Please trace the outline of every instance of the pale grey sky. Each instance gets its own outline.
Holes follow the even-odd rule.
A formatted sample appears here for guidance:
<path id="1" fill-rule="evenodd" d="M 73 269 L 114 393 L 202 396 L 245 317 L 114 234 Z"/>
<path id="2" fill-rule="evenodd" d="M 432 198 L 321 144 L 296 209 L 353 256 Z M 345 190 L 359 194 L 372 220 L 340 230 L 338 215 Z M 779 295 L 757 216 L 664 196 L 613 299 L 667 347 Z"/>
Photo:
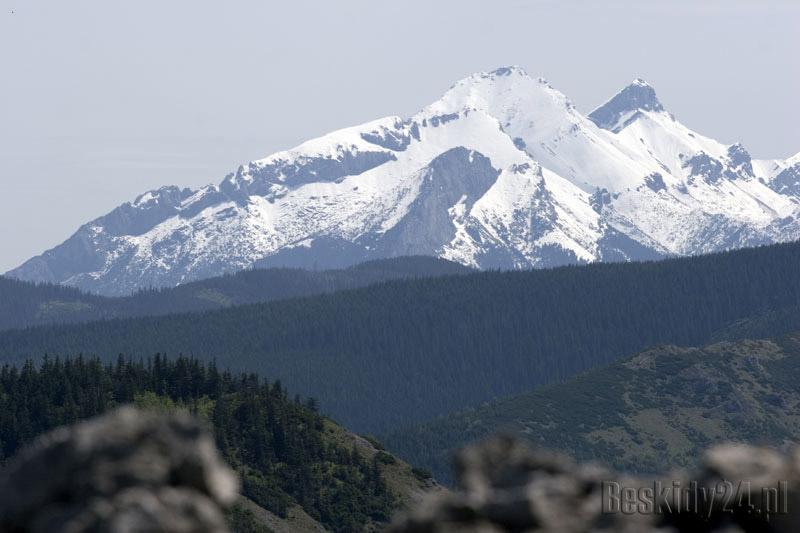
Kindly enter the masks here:
<path id="1" fill-rule="evenodd" d="M 457 80 L 473 72 L 511 64 L 522 65 L 531 75 L 543 76 L 587 112 L 638 76 L 651 82 L 665 106 L 690 127 L 725 142 L 741 141 L 758 158 L 788 157 L 800 151 L 800 1 L 794 0 L 408 0 L 392 2 L 369 0 L 206 1 L 192 0 L 0 0 L 0 273 L 64 240 L 81 224 L 151 188 L 169 184 L 196 186 L 217 181 L 240 164 L 332 130 L 387 115 L 408 115 L 434 100 Z"/>

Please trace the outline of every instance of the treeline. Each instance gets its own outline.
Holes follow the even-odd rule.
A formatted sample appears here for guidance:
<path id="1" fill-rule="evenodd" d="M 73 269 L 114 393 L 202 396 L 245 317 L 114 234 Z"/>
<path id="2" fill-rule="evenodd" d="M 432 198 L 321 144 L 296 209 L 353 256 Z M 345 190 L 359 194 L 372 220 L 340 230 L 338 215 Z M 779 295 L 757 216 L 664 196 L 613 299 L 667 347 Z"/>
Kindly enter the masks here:
<path id="1" fill-rule="evenodd" d="M 257 303 L 357 288 L 392 279 L 462 274 L 472 271 L 466 267 L 439 258 L 417 256 L 372 261 L 341 270 L 313 271 L 289 268 L 252 269 L 169 288 L 147 289 L 127 297 L 104 297 L 82 292 L 73 288 L 50 284 L 34 284 L 0 276 L 0 330 L 52 324 L 74 323 L 105 319 L 145 316 L 157 316 L 175 313 L 205 311 L 237 305 Z"/>
<path id="2" fill-rule="evenodd" d="M 45 358 L 39 366 L 29 361 L 18 367 L 6 365 L 0 369 L 0 462 L 12 456 L 25 444 L 47 430 L 99 414 L 120 404 L 133 403 L 146 408 L 186 408 L 207 419 L 213 426 L 218 445 L 227 461 L 240 472 L 243 482 L 243 494 L 259 505 L 284 517 L 291 505 L 298 504 L 312 517 L 333 531 L 350 532 L 362 530 L 367 523 L 388 521 L 397 503 L 381 474 L 377 454 L 372 462 L 367 461 L 354 449 L 349 449 L 327 436 L 325 419 L 318 414 L 314 400 L 290 399 L 280 382 L 269 383 L 252 374 L 235 375 L 226 371 L 219 371 L 214 363 L 205 364 L 195 359 L 181 357 L 173 360 L 157 355 L 139 362 L 120 358 L 115 364 L 105 364 L 98 359 L 80 357 L 73 359 Z"/>
<path id="3" fill-rule="evenodd" d="M 800 301 L 800 244 L 786 244 L 705 256 L 648 263 L 607 264 L 518 272 L 487 272 L 437 278 L 391 281 L 356 290 L 194 314 L 97 322 L 78 326 L 41 328 L 0 333 L 0 356 L 8 361 L 51 355 L 95 354 L 112 360 L 120 353 L 136 357 L 158 352 L 216 359 L 221 365 L 280 378 L 291 390 L 319 399 L 323 411 L 357 432 L 377 434 L 497 398 L 527 392 L 540 385 L 561 381 L 585 370 L 660 344 L 699 345 L 736 321 L 771 310 L 790 308 Z"/>

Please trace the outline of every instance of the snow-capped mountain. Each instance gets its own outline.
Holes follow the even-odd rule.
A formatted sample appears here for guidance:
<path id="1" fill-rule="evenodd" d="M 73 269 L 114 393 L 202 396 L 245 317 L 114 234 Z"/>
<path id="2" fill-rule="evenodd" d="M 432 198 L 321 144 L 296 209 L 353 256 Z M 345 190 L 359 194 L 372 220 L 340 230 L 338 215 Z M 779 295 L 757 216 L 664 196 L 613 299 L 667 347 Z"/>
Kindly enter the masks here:
<path id="1" fill-rule="evenodd" d="M 544 80 L 532 78 L 518 67 L 508 67 L 460 80 L 437 101 L 410 118 L 389 117 L 332 133 L 242 166 L 215 185 L 193 190 L 168 187 L 148 192 L 84 226 L 62 244 L 7 273 L 15 278 L 63 283 L 106 294 L 123 294 L 148 286 L 166 286 L 254 266 L 338 267 L 373 258 L 418 254 L 435 255 L 480 268 L 524 268 L 599 261 L 633 260 L 702 253 L 800 238 L 800 154 L 785 161 L 753 160 L 741 144 L 725 145 L 689 130 L 666 111 L 647 82 L 636 80 L 587 117 Z"/>

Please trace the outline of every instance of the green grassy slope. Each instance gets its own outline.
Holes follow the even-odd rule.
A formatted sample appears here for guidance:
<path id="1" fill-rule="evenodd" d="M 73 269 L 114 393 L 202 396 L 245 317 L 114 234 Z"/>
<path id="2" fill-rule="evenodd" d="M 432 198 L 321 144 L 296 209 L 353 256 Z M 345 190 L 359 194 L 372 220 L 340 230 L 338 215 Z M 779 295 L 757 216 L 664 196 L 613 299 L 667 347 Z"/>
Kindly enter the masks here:
<path id="1" fill-rule="evenodd" d="M 722 342 L 699 348 L 661 347 L 649 350 L 606 367 L 592 370 L 563 383 L 547 386 L 530 393 L 447 416 L 416 427 L 394 432 L 384 438 L 391 449 L 413 462 L 430 468 L 443 479 L 448 478 L 451 451 L 465 444 L 479 440 L 499 431 L 520 435 L 535 445 L 564 451 L 581 460 L 597 460 L 622 470 L 648 473 L 692 464 L 700 451 L 715 442 L 734 440 L 780 446 L 800 440 L 800 333 L 774 340 Z"/>

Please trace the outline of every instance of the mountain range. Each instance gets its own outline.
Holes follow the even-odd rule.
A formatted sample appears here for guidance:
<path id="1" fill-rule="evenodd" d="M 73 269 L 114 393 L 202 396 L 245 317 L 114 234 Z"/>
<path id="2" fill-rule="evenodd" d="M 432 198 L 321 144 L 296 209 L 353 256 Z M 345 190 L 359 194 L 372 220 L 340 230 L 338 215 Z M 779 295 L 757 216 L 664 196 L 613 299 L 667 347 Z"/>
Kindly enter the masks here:
<path id="1" fill-rule="evenodd" d="M 64 284 L 106 295 L 126 295 L 143 288 L 172 286 L 252 267 L 342 268 L 366 260 L 406 255 L 432 255 L 477 268 L 519 269 L 605 261 L 629 261 L 698 254 L 800 238 L 800 154 L 786 160 L 754 160 L 741 144 L 726 145 L 688 129 L 663 107 L 652 87 L 638 79 L 586 117 L 546 80 L 533 78 L 516 66 L 472 75 L 456 83 L 441 98 L 409 118 L 389 117 L 334 132 L 240 167 L 217 184 L 195 190 L 167 187 L 150 191 L 79 228 L 66 242 L 6 273 L 21 280 Z"/>

